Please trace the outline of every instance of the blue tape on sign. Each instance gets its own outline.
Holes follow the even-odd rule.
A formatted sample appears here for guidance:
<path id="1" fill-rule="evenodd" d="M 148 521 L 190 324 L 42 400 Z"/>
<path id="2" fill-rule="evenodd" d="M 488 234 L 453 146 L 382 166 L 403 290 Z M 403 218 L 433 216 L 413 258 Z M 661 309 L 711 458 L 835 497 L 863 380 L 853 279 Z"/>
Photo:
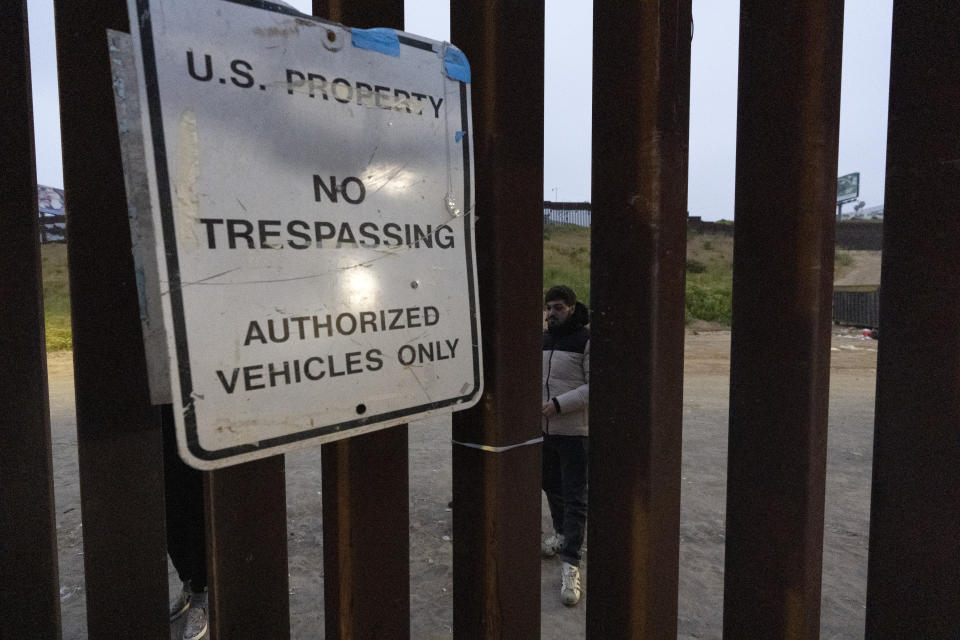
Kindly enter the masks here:
<path id="1" fill-rule="evenodd" d="M 385 28 L 361 29 L 351 28 L 353 46 L 363 49 L 370 50 L 396 57 L 400 56 L 400 46 L 397 34 L 395 29 Z"/>
<path id="2" fill-rule="evenodd" d="M 471 76 L 469 63 L 464 53 L 452 45 L 448 45 L 446 49 L 444 57 L 445 69 L 448 77 L 452 79 L 461 81 L 469 84 Z"/>
<path id="3" fill-rule="evenodd" d="M 457 143 L 461 142 L 462 138 L 466 135 L 466 131 L 457 131 L 455 134 L 455 140 Z"/>

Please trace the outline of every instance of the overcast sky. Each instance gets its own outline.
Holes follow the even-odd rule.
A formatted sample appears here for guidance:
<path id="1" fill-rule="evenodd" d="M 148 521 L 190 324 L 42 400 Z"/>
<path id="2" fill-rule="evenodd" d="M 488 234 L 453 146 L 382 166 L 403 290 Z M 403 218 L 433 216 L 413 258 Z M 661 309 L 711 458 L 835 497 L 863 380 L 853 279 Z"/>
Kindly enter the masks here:
<path id="1" fill-rule="evenodd" d="M 738 0 L 692 0 L 695 29 L 692 45 L 689 192 L 688 211 L 709 220 L 733 218 L 739 5 Z M 586 25 L 592 24 L 591 0 L 546 0 L 545 139 L 544 198 L 549 200 L 590 201 L 590 87 L 592 39 Z M 868 207 L 883 204 L 892 0 L 845 0 L 840 139 L 838 174 L 861 172 L 860 197 Z M 28 0 L 32 63 L 38 183 L 50 186 L 63 187 L 58 113 L 52 0 Z M 449 40 L 449 0 L 406 0 L 405 30 L 437 40 Z M 310 11 L 311 0 L 287 0 L 304 13 Z M 576 85 L 588 91 L 570 91 L 571 78 L 578 78 Z"/>

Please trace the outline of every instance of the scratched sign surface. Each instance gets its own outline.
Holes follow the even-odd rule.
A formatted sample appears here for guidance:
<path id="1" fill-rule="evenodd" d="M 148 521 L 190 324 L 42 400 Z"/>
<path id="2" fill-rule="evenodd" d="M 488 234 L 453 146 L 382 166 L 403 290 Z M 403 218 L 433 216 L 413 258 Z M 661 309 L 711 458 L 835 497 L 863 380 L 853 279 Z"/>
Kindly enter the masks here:
<path id="1" fill-rule="evenodd" d="M 197 468 L 217 468 L 473 405 L 482 391 L 473 232 L 469 65 L 456 47 L 391 30 L 350 30 L 271 3 L 216 0 L 129 0 L 143 99 L 151 196 L 179 444 L 182 457 Z"/>

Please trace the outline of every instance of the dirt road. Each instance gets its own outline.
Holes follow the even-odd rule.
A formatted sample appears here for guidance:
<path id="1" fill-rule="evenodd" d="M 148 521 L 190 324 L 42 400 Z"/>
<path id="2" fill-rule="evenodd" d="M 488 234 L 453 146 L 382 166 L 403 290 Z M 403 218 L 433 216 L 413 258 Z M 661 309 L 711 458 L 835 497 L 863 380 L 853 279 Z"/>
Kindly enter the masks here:
<path id="1" fill-rule="evenodd" d="M 866 251 L 852 250 L 847 252 L 852 260 L 852 265 L 845 271 L 841 277 L 836 279 L 834 286 L 867 286 L 880 284 L 882 257 L 880 251 Z"/>
<path id="2" fill-rule="evenodd" d="M 721 638 L 730 332 L 723 330 L 686 334 L 680 571 L 679 638 Z M 835 328 L 833 339 L 824 552 L 821 636 L 824 640 L 863 637 L 876 357 L 877 343 Z M 452 590 L 451 513 L 446 506 L 451 494 L 450 421 L 436 420 L 410 426 L 410 538 L 412 637 L 417 640 L 451 638 Z M 48 358 L 64 640 L 86 638 L 82 551 L 71 353 L 55 353 Z M 293 639 L 312 640 L 322 637 L 323 619 L 321 499 L 319 448 L 289 454 L 286 461 L 291 614 Z M 586 604 L 568 610 L 558 602 L 559 561 L 544 560 L 541 589 L 543 638 L 584 637 Z M 545 529 L 549 521 L 544 504 L 542 512 Z M 178 587 L 172 573 L 171 589 Z"/>

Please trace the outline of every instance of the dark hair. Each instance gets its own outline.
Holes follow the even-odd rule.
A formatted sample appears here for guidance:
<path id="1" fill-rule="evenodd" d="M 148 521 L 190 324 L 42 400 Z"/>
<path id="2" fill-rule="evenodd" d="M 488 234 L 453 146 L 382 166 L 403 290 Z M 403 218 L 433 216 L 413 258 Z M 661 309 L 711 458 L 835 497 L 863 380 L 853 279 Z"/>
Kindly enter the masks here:
<path id="1" fill-rule="evenodd" d="M 577 300 L 576 295 L 572 289 L 563 285 L 557 285 L 550 288 L 546 294 L 545 298 L 545 302 L 549 302 L 555 300 L 561 300 L 568 306 L 574 306 Z"/>

